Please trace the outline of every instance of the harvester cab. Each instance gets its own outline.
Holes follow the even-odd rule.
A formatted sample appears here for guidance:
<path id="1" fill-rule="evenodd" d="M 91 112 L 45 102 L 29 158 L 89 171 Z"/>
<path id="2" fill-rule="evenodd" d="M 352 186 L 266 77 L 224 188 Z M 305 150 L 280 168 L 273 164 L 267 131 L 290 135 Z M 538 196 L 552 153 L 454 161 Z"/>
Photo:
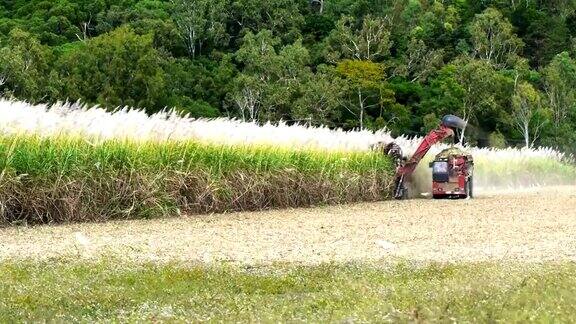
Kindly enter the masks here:
<path id="1" fill-rule="evenodd" d="M 431 165 L 433 169 L 433 194 L 434 198 L 444 198 L 457 197 L 461 198 L 472 197 L 472 183 L 473 161 L 472 156 L 455 148 L 452 148 L 437 155 L 434 161 Z M 464 130 L 467 124 L 463 119 L 453 115 L 448 115 L 443 117 L 440 126 L 426 135 L 421 143 L 409 160 L 401 159 L 395 159 L 397 161 L 397 167 L 395 179 L 394 196 L 397 199 L 403 199 L 408 197 L 408 190 L 407 183 L 420 162 L 433 145 L 449 137 L 455 137 L 456 132 Z M 390 144 L 392 146 L 398 147 L 394 144 Z"/>

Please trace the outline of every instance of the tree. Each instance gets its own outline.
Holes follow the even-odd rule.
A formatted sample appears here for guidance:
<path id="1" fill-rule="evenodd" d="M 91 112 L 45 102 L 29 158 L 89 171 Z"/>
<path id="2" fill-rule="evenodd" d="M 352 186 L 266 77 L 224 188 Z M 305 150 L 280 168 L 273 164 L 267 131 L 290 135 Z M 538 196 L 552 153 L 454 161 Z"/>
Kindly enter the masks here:
<path id="1" fill-rule="evenodd" d="M 189 114 L 194 117 L 213 117 L 220 114 L 219 110 L 223 107 L 227 94 L 231 91 L 232 81 L 236 71 L 231 61 L 231 55 L 226 55 L 221 58 L 220 62 L 216 62 L 207 58 L 201 58 L 194 60 L 190 60 L 184 57 L 175 59 L 168 59 L 168 63 L 164 68 L 166 75 L 171 76 L 166 79 L 167 98 L 161 103 L 167 107 L 175 107 L 184 112 Z"/>
<path id="2" fill-rule="evenodd" d="M 544 5 L 548 7 L 550 10 L 552 12 L 559 15 L 560 17 L 564 17 L 568 16 L 576 11 L 576 3 L 572 0 L 549 0 L 544 3 Z"/>
<path id="3" fill-rule="evenodd" d="M 227 16 L 227 6 L 228 2 L 225 0 L 171 0 L 174 7 L 173 18 L 177 26 L 181 36 L 185 42 L 189 55 L 194 59 L 197 54 L 201 54 L 203 46 L 208 42 L 215 44 L 219 44 L 225 42 L 228 36 L 226 33 L 225 25 Z"/>
<path id="4" fill-rule="evenodd" d="M 409 42 L 407 50 L 402 56 L 401 60 L 394 70 L 394 74 L 407 78 L 412 82 L 423 81 L 443 64 L 443 51 L 430 49 L 423 41 L 413 37 Z"/>
<path id="5" fill-rule="evenodd" d="M 512 115 L 514 120 L 514 124 L 517 130 L 520 131 L 524 139 L 525 147 L 532 147 L 539 137 L 542 131 L 543 127 L 547 122 L 547 110 L 543 108 L 541 96 L 533 86 L 526 82 L 522 82 L 516 87 L 516 91 L 512 98 L 512 103 L 513 111 Z"/>
<path id="6" fill-rule="evenodd" d="M 319 71 L 303 83 L 301 87 L 301 95 L 294 103 L 292 111 L 293 117 L 299 120 L 308 120 L 318 125 L 323 125 L 334 126 L 335 121 L 339 119 L 341 115 L 339 108 L 343 99 L 345 86 L 344 81 L 337 76 L 334 68 L 325 66 L 320 66 Z"/>
<path id="7" fill-rule="evenodd" d="M 310 2 L 311 6 L 315 7 L 320 15 L 322 15 L 324 12 L 325 0 L 310 0 Z"/>
<path id="8" fill-rule="evenodd" d="M 476 15 L 469 28 L 473 50 L 473 57 L 491 62 L 494 66 L 500 68 L 513 65 L 516 60 L 517 55 L 523 46 L 523 42 L 514 34 L 512 25 L 498 10 L 491 8 L 487 8 L 483 13 Z"/>
<path id="9" fill-rule="evenodd" d="M 393 91 L 388 88 L 384 78 L 384 65 L 368 61 L 348 60 L 344 60 L 337 65 L 337 71 L 347 82 L 347 86 L 349 90 L 352 105 L 345 105 L 349 112 L 358 118 L 359 126 L 362 131 L 365 127 L 365 118 L 366 110 L 375 107 L 383 108 L 384 104 L 393 101 Z"/>
<path id="10" fill-rule="evenodd" d="M 490 64 L 485 61 L 471 60 L 458 61 L 455 77 L 462 90 L 462 104 L 460 114 L 464 120 L 468 121 L 476 117 L 483 110 L 491 109 L 497 106 L 496 101 L 497 84 L 496 77 L 496 72 Z M 465 129 L 462 133 L 460 140 L 462 142 L 464 138 Z"/>
<path id="11" fill-rule="evenodd" d="M 109 34 L 102 35 L 91 39 L 84 43 L 80 43 L 65 53 L 57 63 L 64 84 L 63 97 L 93 103 L 112 108 L 120 106 L 129 106 L 145 108 L 151 113 L 163 108 L 162 104 L 165 94 L 165 73 L 163 67 L 166 63 L 165 59 L 153 46 L 153 41 L 151 35 L 143 36 L 136 35 L 129 28 L 120 28 Z"/>
<path id="12" fill-rule="evenodd" d="M 570 40 L 570 36 L 575 34 L 570 31 L 569 24 L 570 18 L 564 18 L 539 9 L 534 6 L 532 6 L 521 10 L 517 13 L 513 17 L 519 26 L 518 31 L 526 45 L 523 52 L 526 57 L 531 61 L 534 66 L 542 66 L 546 65 L 560 52 L 566 50 L 569 46 Z"/>
<path id="13" fill-rule="evenodd" d="M 49 80 L 58 78 L 52 76 L 50 63 L 53 61 L 53 54 L 50 48 L 41 44 L 33 35 L 20 29 L 16 28 L 11 31 L 9 35 L 9 46 L 0 49 L 0 86 L 4 90 L 4 94 L 9 96 L 12 95 L 18 98 L 28 100 L 35 102 L 52 99 L 52 97 L 57 90 L 53 86 L 55 85 Z"/>
<path id="14" fill-rule="evenodd" d="M 576 61 L 571 58 L 565 51 L 555 57 L 551 63 L 543 70 L 544 80 L 544 85 L 549 106 L 552 111 L 552 120 L 555 127 L 557 128 L 566 121 L 570 114 L 576 114 Z"/>
<path id="15" fill-rule="evenodd" d="M 395 43 L 400 46 L 404 47 L 411 39 L 416 38 L 421 40 L 428 46 L 434 49 L 439 49 L 444 48 L 444 52 L 449 53 L 455 51 L 450 44 L 456 44 L 458 37 L 462 37 L 461 32 L 461 12 L 456 8 L 457 4 L 452 1 L 447 2 L 443 1 L 405 1 L 403 5 L 397 5 L 402 9 L 401 14 L 392 26 L 394 34 L 401 34 L 403 38 L 395 37 Z M 399 1 L 396 3 L 403 3 Z"/>
<path id="16" fill-rule="evenodd" d="M 249 32 L 244 36 L 242 47 L 235 53 L 235 58 L 243 67 L 243 71 L 237 76 L 232 99 L 236 104 L 242 114 L 249 112 L 250 119 L 264 118 L 270 120 L 275 120 L 289 116 L 296 94 L 300 91 L 302 81 L 310 77 L 310 70 L 307 66 L 309 62 L 309 53 L 298 40 L 293 44 L 284 46 L 278 52 L 275 47 L 279 46 L 280 40 L 272 35 L 272 31 L 264 30 L 255 35 Z"/>
<path id="17" fill-rule="evenodd" d="M 330 49 L 327 57 L 330 62 L 335 63 L 342 59 L 349 59 L 369 61 L 376 61 L 388 56 L 392 43 L 390 39 L 390 33 L 387 27 L 387 23 L 384 19 L 377 17 L 365 16 L 359 28 L 355 27 L 356 22 L 354 18 L 347 16 L 339 20 L 335 29 L 328 38 L 328 41 Z"/>
<path id="18" fill-rule="evenodd" d="M 274 36 L 281 38 L 284 42 L 289 43 L 293 42 L 301 37 L 301 29 L 304 22 L 304 18 L 300 10 L 301 1 L 287 0 L 261 1 L 262 0 L 231 0 L 231 19 L 230 24 L 232 35 L 237 35 L 241 36 L 247 32 L 257 33 L 265 29 L 271 31 Z"/>
<path id="19" fill-rule="evenodd" d="M 234 55 L 236 60 L 244 66 L 243 72 L 238 75 L 234 81 L 234 89 L 231 95 L 232 100 L 236 105 L 243 120 L 248 120 L 253 121 L 259 119 L 261 107 L 263 103 L 264 89 L 267 83 L 272 80 L 275 73 L 278 73 L 277 68 L 277 55 L 275 47 L 279 44 L 278 38 L 273 37 L 271 31 L 265 30 L 255 35 L 249 31 L 244 37 L 242 46 Z"/>
<path id="20" fill-rule="evenodd" d="M 455 114 L 467 121 L 472 121 L 478 126 L 482 116 L 497 116 L 502 110 L 497 109 L 505 104 L 503 97 L 509 102 L 508 85 L 509 80 L 499 75 L 489 62 L 462 57 L 443 67 L 431 81 L 426 91 L 426 97 L 422 102 L 423 114 L 435 113 L 438 117 L 447 114 Z M 461 134 L 460 142 L 464 140 L 465 129 Z"/>
<path id="21" fill-rule="evenodd" d="M 242 121 L 255 121 L 259 120 L 263 97 L 263 87 L 261 82 L 256 77 L 244 74 L 240 74 L 234 81 L 234 89 L 231 95 L 233 101 L 239 110 Z"/>

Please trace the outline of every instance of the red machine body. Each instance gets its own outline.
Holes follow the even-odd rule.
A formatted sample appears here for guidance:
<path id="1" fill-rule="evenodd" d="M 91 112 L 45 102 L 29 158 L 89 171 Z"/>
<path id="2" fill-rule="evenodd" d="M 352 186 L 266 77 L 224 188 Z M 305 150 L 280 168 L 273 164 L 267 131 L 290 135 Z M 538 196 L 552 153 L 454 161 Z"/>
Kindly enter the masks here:
<path id="1" fill-rule="evenodd" d="M 446 198 L 473 198 L 473 160 L 472 156 L 457 148 L 449 148 L 436 155 L 435 160 L 429 164 L 432 169 L 432 194 L 435 199 Z"/>

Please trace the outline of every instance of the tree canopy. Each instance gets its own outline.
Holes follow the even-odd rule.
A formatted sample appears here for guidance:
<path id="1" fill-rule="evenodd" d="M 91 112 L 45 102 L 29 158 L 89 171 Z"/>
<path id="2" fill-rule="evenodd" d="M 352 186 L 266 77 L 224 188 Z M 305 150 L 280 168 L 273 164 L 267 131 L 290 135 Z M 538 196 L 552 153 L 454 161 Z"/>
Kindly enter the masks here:
<path id="1" fill-rule="evenodd" d="M 469 120 L 471 125 L 466 139 L 470 144 L 500 146 L 548 145 L 576 153 L 576 0 L 541 1 L 489 0 L 482 1 L 460 0 L 124 0 L 13 0 L 0 3 L 0 91 L 2 95 L 32 102 L 48 103 L 65 100 L 78 100 L 112 109 L 122 106 L 137 106 L 151 113 L 167 108 L 173 108 L 196 117 L 226 116 L 261 122 L 282 120 L 334 127 L 375 129 L 386 127 L 396 134 L 422 135 L 436 124 L 443 114 L 453 113 Z"/>

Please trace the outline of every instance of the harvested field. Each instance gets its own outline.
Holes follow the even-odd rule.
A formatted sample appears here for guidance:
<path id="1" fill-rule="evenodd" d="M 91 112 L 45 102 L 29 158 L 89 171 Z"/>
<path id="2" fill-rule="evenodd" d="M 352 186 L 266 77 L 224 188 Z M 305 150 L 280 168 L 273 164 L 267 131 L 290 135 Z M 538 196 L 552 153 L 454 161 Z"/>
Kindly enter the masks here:
<path id="1" fill-rule="evenodd" d="M 181 261 L 202 262 L 225 261 L 253 264 L 264 264 L 275 262 L 317 263 L 336 261 L 382 261 L 404 259 L 419 262 L 437 261 L 444 262 L 504 260 L 515 261 L 553 261 L 576 260 L 576 185 L 528 190 L 517 193 L 507 192 L 481 194 L 474 200 L 437 201 L 422 199 L 331 207 L 191 217 L 172 219 L 128 221 L 0 229 L 0 259 L 68 257 L 97 258 L 104 255 L 147 261 Z"/>

